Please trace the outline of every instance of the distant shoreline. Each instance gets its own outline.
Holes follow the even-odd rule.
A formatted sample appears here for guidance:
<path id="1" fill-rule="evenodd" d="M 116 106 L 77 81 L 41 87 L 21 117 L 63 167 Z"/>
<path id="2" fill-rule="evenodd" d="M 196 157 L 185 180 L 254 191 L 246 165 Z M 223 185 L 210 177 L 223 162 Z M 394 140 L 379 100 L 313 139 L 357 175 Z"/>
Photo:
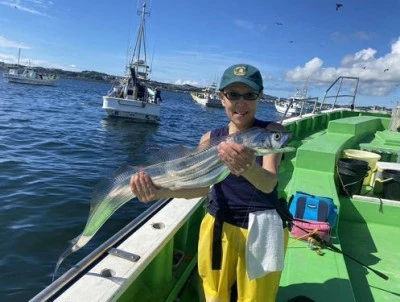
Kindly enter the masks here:
<path id="1" fill-rule="evenodd" d="M 94 71 L 80 71 L 82 72 L 67 71 L 60 69 L 37 67 L 33 67 L 36 69 L 45 73 L 54 74 L 61 78 L 72 79 L 84 80 L 113 83 L 121 77 Z M 153 88 L 157 88 L 160 90 L 164 90 L 182 92 L 187 93 L 199 91 L 203 90 L 202 86 L 201 88 L 186 84 L 184 85 L 179 85 L 148 80 L 147 84 Z M 9 68 L 18 68 L 18 65 L 5 63 L 0 61 L 0 71 L 7 72 Z M 19 65 L 19 68 L 23 68 L 28 66 L 23 65 Z"/>
<path id="2" fill-rule="evenodd" d="M 80 71 L 82 72 L 66 71 L 61 69 L 57 69 L 38 67 L 34 67 L 40 71 L 48 73 L 55 74 L 61 78 L 83 80 L 102 82 L 108 83 L 112 83 L 121 78 L 120 76 L 109 75 L 107 74 L 94 71 Z M 196 87 L 188 84 L 180 85 L 165 83 L 150 80 L 145 82 L 151 87 L 159 89 L 160 90 L 180 92 L 185 93 L 195 92 L 199 92 L 205 87 Z M 383 106 L 357 106 L 357 108 L 366 111 L 370 110 L 387 111 L 392 109 Z M 5 63 L 0 61 L 0 71 L 6 72 L 10 68 L 16 68 L 19 67 L 15 64 L 11 64 Z M 273 103 L 278 97 L 273 96 L 265 94 L 261 102 L 268 103 Z M 20 67 L 28 67 L 24 65 L 20 65 Z M 285 98 L 280 98 L 283 100 Z"/>

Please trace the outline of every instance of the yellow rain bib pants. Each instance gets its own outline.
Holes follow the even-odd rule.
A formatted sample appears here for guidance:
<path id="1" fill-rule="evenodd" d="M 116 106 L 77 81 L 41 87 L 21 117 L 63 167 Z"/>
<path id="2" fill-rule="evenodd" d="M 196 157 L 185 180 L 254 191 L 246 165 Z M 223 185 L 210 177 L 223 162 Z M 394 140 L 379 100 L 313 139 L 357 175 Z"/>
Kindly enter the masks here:
<path id="1" fill-rule="evenodd" d="M 211 215 L 207 213 L 202 222 L 200 230 L 200 236 L 198 248 L 199 252 L 198 264 L 199 274 L 202 280 L 205 297 L 207 302 L 230 302 L 231 287 L 237 282 L 238 301 L 255 302 L 274 302 L 278 291 L 281 274 L 281 272 L 274 272 L 260 278 L 251 280 L 248 279 L 246 268 L 246 242 L 248 230 L 224 222 L 222 230 L 222 262 L 220 270 L 211 270 L 213 229 L 215 218 Z M 288 232 L 286 228 L 284 231 L 285 252 L 287 247 L 288 237 Z"/>

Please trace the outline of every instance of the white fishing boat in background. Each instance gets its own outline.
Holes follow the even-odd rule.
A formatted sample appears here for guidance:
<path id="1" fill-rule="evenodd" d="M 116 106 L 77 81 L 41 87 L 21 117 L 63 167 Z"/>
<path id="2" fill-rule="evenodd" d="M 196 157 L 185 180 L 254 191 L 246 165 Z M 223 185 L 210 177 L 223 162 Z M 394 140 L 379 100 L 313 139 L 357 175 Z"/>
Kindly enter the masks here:
<path id="1" fill-rule="evenodd" d="M 145 38 L 145 17 L 150 13 L 146 11 L 146 3 L 143 3 L 141 14 L 141 21 L 137 38 L 131 61 L 127 69 L 126 76 L 119 81 L 106 96 L 103 96 L 103 104 L 102 108 L 107 112 L 109 116 L 127 118 L 138 121 L 152 123 L 158 123 L 160 116 L 161 100 L 160 91 L 149 86 L 148 84 L 150 68 L 147 64 L 147 58 Z"/>
<path id="2" fill-rule="evenodd" d="M 191 95 L 194 101 L 203 106 L 209 107 L 222 108 L 223 108 L 221 101 L 218 95 L 217 86 L 215 82 L 209 86 L 205 88 L 200 92 L 192 92 Z"/>
<path id="3" fill-rule="evenodd" d="M 36 85 L 53 86 L 57 83 L 58 77 L 54 74 L 50 74 L 46 72 L 42 71 L 42 69 L 29 66 L 22 66 L 18 63 L 20 63 L 20 58 L 21 50 L 19 48 L 17 65 L 9 68 L 8 72 L 3 73 L 4 79 L 9 82 L 15 83 Z"/>
<path id="4" fill-rule="evenodd" d="M 274 103 L 276 109 L 278 113 L 285 114 L 287 110 L 287 114 L 292 115 L 298 115 L 300 111 L 301 107 L 300 108 L 299 104 L 291 102 L 291 100 L 289 99 L 285 100 L 281 100 L 279 97 Z"/>
<path id="5" fill-rule="evenodd" d="M 299 115 L 302 108 L 302 102 L 309 98 L 307 97 L 308 87 L 308 80 L 302 89 L 297 89 L 297 90 L 292 96 L 285 100 L 281 100 L 279 97 L 274 103 L 275 107 L 278 113 L 289 115 Z"/>
<path id="6" fill-rule="evenodd" d="M 22 74 L 18 68 L 13 68 L 9 69 L 8 73 L 4 73 L 4 77 L 8 82 L 24 84 L 39 85 L 50 86 L 54 86 L 59 78 L 55 75 L 51 75 L 43 73 L 34 68 L 30 67 L 23 68 Z"/>

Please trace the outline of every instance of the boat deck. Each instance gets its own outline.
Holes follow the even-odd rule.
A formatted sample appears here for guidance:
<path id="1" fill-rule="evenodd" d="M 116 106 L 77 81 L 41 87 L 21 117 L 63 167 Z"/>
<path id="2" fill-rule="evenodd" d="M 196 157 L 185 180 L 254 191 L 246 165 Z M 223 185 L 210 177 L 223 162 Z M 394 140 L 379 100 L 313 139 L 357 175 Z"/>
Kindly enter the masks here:
<path id="1" fill-rule="evenodd" d="M 350 259 L 345 258 L 354 295 L 356 301 L 395 301 L 400 300 L 400 275 L 398 253 L 400 246 L 393 237 L 397 232 L 400 227 L 373 223 L 368 224 L 356 222 L 341 221 L 340 228 L 347 230 L 339 233 L 343 251 L 349 254 L 359 261 L 388 276 L 390 280 L 384 280 L 372 272 Z"/>
<path id="2" fill-rule="evenodd" d="M 290 238 L 285 260 L 285 267 L 282 276 L 277 301 L 286 301 L 301 296 L 306 297 L 314 301 L 356 301 L 348 298 L 353 296 L 352 289 L 342 255 L 328 250 L 324 250 L 324 254 L 321 256 L 311 249 L 305 241 L 301 241 Z"/>
<path id="3" fill-rule="evenodd" d="M 400 301 L 400 278 L 399 261 L 397 256 L 400 248 L 400 243 L 395 238 L 400 226 L 400 202 L 393 201 L 377 198 L 370 198 L 362 196 L 354 196 L 354 199 L 342 198 L 340 200 L 342 211 L 339 227 L 339 234 L 343 251 L 349 254 L 361 262 L 388 276 L 390 280 L 385 280 L 379 277 L 374 273 L 370 271 L 349 259 L 345 258 L 356 301 Z"/>
<path id="4" fill-rule="evenodd" d="M 279 195 L 287 198 L 297 191 L 307 192 L 312 194 L 331 197 L 338 207 L 340 215 L 339 224 L 333 231 L 332 244 L 362 263 L 388 276 L 390 280 L 384 280 L 370 270 L 339 253 L 324 248 L 322 257 L 309 247 L 308 242 L 290 239 L 285 260 L 285 268 L 283 272 L 277 301 L 287 301 L 294 298 L 306 297 L 314 301 L 400 301 L 400 277 L 397 256 L 400 247 L 395 238 L 400 226 L 400 202 L 382 200 L 381 196 L 352 198 L 337 195 L 336 162 L 341 156 L 344 149 L 360 147 L 364 144 L 370 144 L 374 139 L 374 134 L 382 132 L 389 121 L 389 118 L 364 115 L 354 112 L 332 112 L 329 116 L 294 120 L 284 126 L 295 134 L 294 143 L 299 145 L 296 154 L 286 154 L 280 170 Z M 364 187 L 362 192 L 366 193 L 372 187 Z M 327 131 L 320 131 L 328 124 Z"/>

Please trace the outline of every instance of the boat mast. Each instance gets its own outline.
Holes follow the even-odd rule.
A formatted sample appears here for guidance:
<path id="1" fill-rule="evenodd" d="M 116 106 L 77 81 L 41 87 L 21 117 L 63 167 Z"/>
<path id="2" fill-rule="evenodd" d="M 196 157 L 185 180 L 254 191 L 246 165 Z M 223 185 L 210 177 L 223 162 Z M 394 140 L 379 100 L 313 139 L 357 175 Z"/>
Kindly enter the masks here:
<path id="1" fill-rule="evenodd" d="M 146 12 L 146 4 L 144 1 L 141 11 L 138 11 L 138 13 L 141 13 L 141 21 L 138 34 L 137 40 L 135 45 L 134 52 L 131 63 L 131 66 L 134 66 L 135 71 L 138 75 L 144 77 L 142 78 L 147 79 L 148 68 L 147 63 L 146 41 L 145 40 L 145 17 L 146 15 L 150 15 L 150 12 Z M 143 52 L 144 60 L 140 61 L 142 48 L 143 48 Z M 139 72 L 139 67 L 143 68 L 143 72 Z M 136 53 L 136 58 L 135 56 Z"/>

